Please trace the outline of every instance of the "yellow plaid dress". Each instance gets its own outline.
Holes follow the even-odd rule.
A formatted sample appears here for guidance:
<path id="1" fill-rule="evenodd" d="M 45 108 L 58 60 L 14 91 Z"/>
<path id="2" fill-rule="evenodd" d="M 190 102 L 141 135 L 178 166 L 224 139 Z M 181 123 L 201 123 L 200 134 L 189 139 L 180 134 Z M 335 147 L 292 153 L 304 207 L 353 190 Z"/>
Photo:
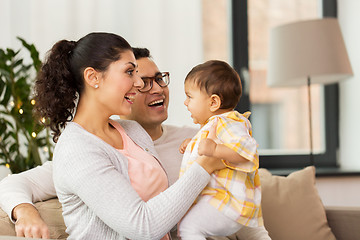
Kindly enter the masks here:
<path id="1" fill-rule="evenodd" d="M 233 164 L 223 161 L 227 168 L 214 172 L 211 176 L 211 180 L 201 193 L 195 202 L 197 202 L 201 199 L 206 201 L 227 216 L 237 222 L 243 225 L 252 227 L 263 226 L 263 221 L 261 207 L 261 190 L 259 174 L 258 175 L 259 159 L 257 149 L 257 144 L 252 135 L 251 125 L 248 119 L 250 112 L 241 114 L 236 111 L 231 111 L 220 115 L 212 116 L 204 126 L 200 130 L 187 146 L 184 154 L 180 171 L 180 177 L 189 168 L 199 155 L 197 150 L 200 140 L 207 137 L 210 128 L 217 117 L 218 120 L 216 130 L 216 135 L 220 142 L 235 151 L 243 157 L 249 160 L 249 164 Z"/>

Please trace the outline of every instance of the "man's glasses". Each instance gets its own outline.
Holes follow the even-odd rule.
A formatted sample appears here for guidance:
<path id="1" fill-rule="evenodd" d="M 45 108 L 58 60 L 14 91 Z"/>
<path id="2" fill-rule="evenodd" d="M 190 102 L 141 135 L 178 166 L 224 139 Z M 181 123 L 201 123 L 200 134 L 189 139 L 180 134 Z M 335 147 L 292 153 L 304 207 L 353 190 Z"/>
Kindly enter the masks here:
<path id="1" fill-rule="evenodd" d="M 140 89 L 139 88 L 139 92 L 143 93 L 147 92 L 151 90 L 153 86 L 153 82 L 155 81 L 160 87 L 164 87 L 168 86 L 170 82 L 169 73 L 170 72 L 161 72 L 163 73 L 159 73 L 154 77 L 142 77 L 142 79 L 144 83 L 144 87 Z"/>

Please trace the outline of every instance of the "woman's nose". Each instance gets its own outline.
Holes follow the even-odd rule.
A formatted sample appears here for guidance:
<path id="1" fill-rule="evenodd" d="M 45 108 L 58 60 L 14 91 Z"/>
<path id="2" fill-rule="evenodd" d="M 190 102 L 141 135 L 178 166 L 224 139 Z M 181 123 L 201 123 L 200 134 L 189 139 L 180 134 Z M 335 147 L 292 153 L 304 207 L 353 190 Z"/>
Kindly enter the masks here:
<path id="1" fill-rule="evenodd" d="M 140 76 L 136 74 L 134 80 L 134 87 L 135 87 L 139 89 L 143 88 L 144 87 L 144 83 Z"/>

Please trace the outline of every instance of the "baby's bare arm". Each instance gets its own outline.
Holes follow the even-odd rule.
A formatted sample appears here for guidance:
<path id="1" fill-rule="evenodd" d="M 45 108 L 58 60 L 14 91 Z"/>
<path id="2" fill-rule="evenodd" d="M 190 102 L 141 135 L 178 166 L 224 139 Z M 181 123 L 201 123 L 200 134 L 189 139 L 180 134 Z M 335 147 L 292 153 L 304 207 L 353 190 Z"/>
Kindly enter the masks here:
<path id="1" fill-rule="evenodd" d="M 227 162 L 240 164 L 238 163 L 243 163 L 245 164 L 249 162 L 249 160 L 248 160 L 233 150 L 223 144 L 218 144 L 213 140 L 208 138 L 204 138 L 199 144 L 199 148 L 198 149 L 199 155 L 203 155 L 211 157 L 219 158 L 224 160 Z"/>

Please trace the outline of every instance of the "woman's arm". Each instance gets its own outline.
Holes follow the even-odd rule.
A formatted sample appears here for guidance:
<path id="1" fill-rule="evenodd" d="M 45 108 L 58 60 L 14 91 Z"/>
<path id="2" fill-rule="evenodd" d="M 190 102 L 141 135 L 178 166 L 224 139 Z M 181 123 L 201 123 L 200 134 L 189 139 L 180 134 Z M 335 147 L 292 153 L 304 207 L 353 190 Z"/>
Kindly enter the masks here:
<path id="1" fill-rule="evenodd" d="M 116 169 L 111 159 L 111 150 L 99 152 L 92 146 L 87 145 L 81 146 L 72 143 L 67 138 L 65 146 L 60 148 L 60 140 L 54 153 L 54 181 L 61 201 L 63 205 L 64 217 L 69 229 L 75 229 L 73 234 L 81 224 L 79 220 L 86 221 L 79 208 L 89 209 L 109 227 L 120 234 L 131 239 L 159 239 L 167 233 L 181 218 L 192 204 L 198 195 L 207 184 L 210 178 L 209 173 L 219 166 L 223 168 L 221 161 L 203 157 L 196 163 L 174 184 L 168 189 L 146 202 L 143 201 L 132 187 L 127 176 L 127 172 L 124 168 Z M 120 160 L 118 164 L 122 164 L 126 161 Z M 56 154 L 61 152 L 61 156 Z"/>

